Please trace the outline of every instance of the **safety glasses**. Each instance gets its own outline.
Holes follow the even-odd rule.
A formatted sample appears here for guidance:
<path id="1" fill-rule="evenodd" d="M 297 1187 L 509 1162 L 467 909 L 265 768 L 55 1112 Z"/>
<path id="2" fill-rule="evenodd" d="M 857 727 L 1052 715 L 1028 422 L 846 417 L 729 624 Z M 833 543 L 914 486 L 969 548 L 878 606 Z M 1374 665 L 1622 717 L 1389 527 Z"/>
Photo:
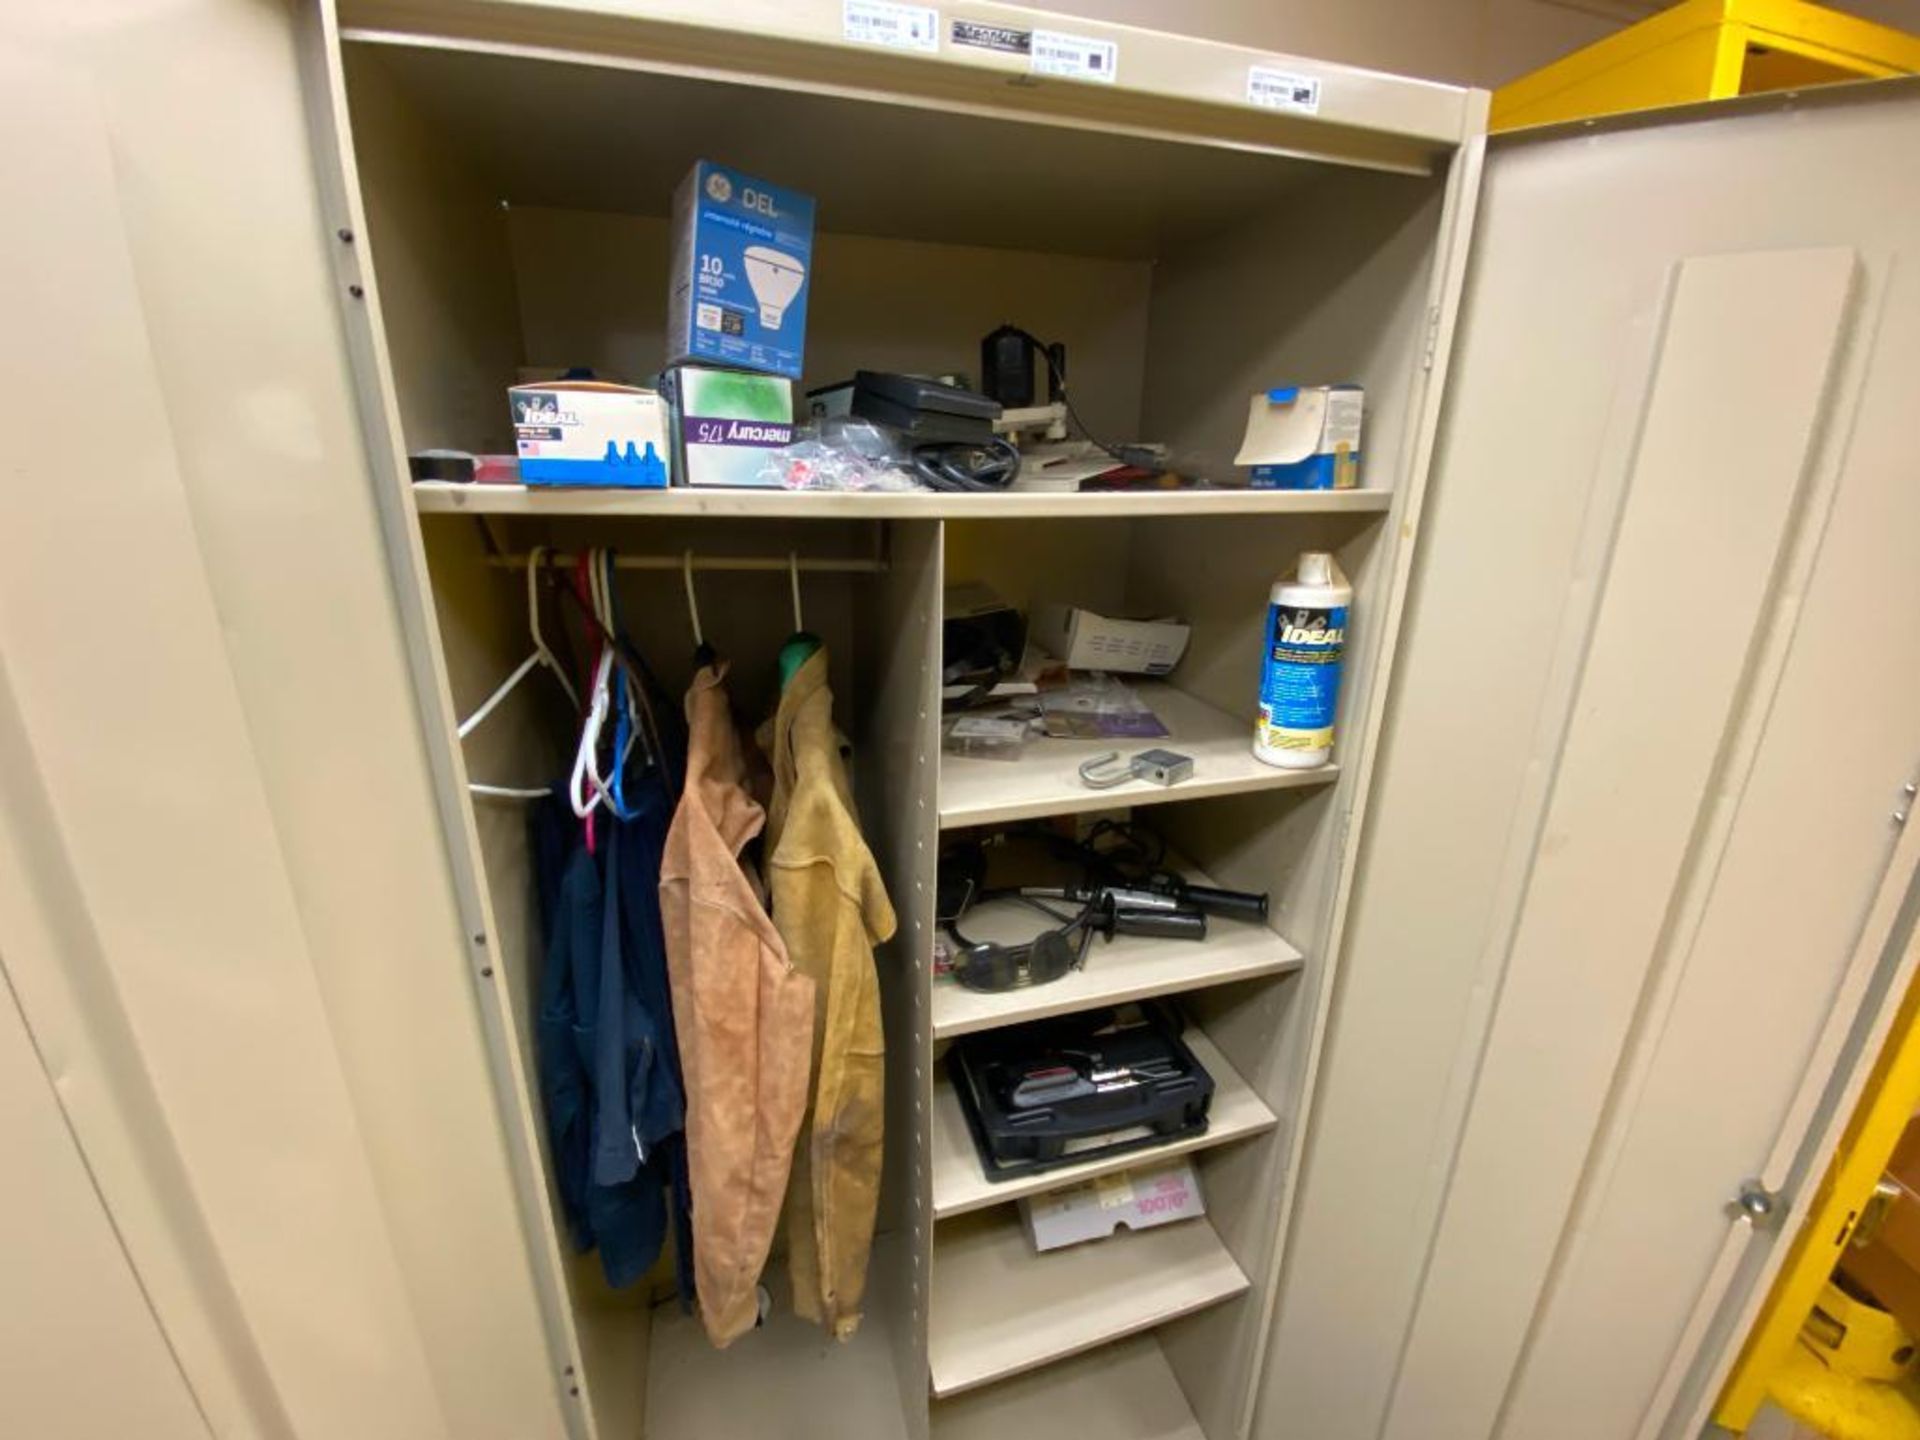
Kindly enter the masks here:
<path id="1" fill-rule="evenodd" d="M 1022 900 L 1054 923 L 1029 941 L 1013 944 L 967 939 L 957 925 L 979 892 L 971 881 L 966 881 L 951 914 L 942 915 L 941 924 L 954 943 L 949 972 L 958 983 L 970 990 L 991 993 L 1055 982 L 1082 965 L 1091 937 L 1088 908 L 1069 918 L 1028 897 L 1009 895 L 1004 898 Z"/>
<path id="2" fill-rule="evenodd" d="M 989 942 L 966 942 L 949 925 L 948 930 L 960 948 L 951 956 L 951 974 L 965 988 L 981 992 L 997 992 L 1058 981 L 1083 963 L 1090 931 L 1077 921 L 1064 926 L 1044 932 L 1028 943 L 1010 946 Z"/>

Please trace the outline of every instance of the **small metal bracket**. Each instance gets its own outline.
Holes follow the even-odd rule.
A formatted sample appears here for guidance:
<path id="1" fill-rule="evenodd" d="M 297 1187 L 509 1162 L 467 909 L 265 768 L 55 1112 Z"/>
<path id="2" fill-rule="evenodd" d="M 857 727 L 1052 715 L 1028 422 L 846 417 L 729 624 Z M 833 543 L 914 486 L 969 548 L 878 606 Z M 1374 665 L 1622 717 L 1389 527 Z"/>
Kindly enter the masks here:
<path id="1" fill-rule="evenodd" d="M 1436 352 L 1442 312 L 1437 304 L 1429 307 L 1426 318 L 1426 324 L 1423 347 L 1422 369 L 1429 372 L 1432 368 Z"/>
<path id="2" fill-rule="evenodd" d="M 1883 1175 L 1863 1206 L 1848 1241 L 1849 1247 L 1857 1249 L 1864 1248 L 1873 1242 L 1884 1225 L 1894 1203 L 1898 1201 L 1904 1193 L 1899 1183 Z"/>
<path id="3" fill-rule="evenodd" d="M 1790 1206 L 1780 1192 L 1768 1189 L 1759 1179 L 1749 1179 L 1742 1182 L 1737 1194 L 1726 1206 L 1727 1211 L 1734 1219 L 1745 1218 L 1756 1231 L 1777 1229 Z"/>

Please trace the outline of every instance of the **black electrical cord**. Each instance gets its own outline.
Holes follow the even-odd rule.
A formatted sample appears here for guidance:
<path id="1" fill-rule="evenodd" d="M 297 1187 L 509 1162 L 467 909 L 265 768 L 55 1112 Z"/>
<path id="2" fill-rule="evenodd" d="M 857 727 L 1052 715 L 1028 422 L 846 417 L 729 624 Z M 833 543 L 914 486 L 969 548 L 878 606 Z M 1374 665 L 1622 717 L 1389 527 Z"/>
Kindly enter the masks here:
<path id="1" fill-rule="evenodd" d="M 1016 326 L 1005 327 L 1024 340 L 1043 357 L 1055 383 L 1060 401 L 1068 417 L 1086 441 L 1121 464 L 1157 473 L 1164 469 L 1155 455 L 1144 447 L 1111 445 L 1097 437 L 1080 417 L 1071 400 L 1066 373 L 1047 345 L 1032 333 Z"/>
<path id="2" fill-rule="evenodd" d="M 930 488 L 941 491 L 995 492 L 1007 489 L 1019 475 L 1021 458 L 1018 448 L 1002 437 L 995 436 L 986 441 L 923 443 L 912 447 L 911 460 L 914 471 Z"/>

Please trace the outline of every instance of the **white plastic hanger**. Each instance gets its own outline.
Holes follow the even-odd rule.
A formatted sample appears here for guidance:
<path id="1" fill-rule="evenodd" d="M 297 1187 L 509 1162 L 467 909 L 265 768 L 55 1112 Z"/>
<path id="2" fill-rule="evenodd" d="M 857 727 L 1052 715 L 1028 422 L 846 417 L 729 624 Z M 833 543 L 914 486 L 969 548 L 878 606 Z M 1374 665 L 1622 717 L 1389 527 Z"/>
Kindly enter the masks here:
<path id="1" fill-rule="evenodd" d="M 534 648 L 532 652 L 486 700 L 456 728 L 456 736 L 462 741 L 478 728 L 525 678 L 537 668 L 545 668 L 553 675 L 577 711 L 580 701 L 562 666 L 546 643 L 540 625 L 538 601 L 538 582 L 547 548 L 536 546 L 529 555 L 526 592 L 529 629 Z M 470 793 L 487 798 L 524 800 L 541 798 L 550 792 L 546 788 L 512 787 L 473 782 L 469 786 Z"/>
<path id="2" fill-rule="evenodd" d="M 594 672 L 587 715 L 581 731 L 569 780 L 569 801 L 576 815 L 585 820 L 602 802 L 614 809 L 610 782 L 599 770 L 599 744 L 612 706 L 612 688 L 616 657 L 612 637 L 616 623 L 612 603 L 612 556 L 602 547 L 589 551 L 589 582 L 591 609 L 604 637 Z M 639 716 L 639 699 L 636 680 L 622 669 L 619 675 L 629 716 Z M 636 719 L 615 762 L 616 772 L 625 765 L 639 737 L 640 729 Z"/>
<path id="3" fill-rule="evenodd" d="M 593 676 L 587 716 L 582 727 L 569 780 L 569 799 L 575 815 L 584 819 L 607 798 L 605 784 L 597 772 L 597 748 L 610 706 L 610 673 L 612 666 L 612 648 L 603 645 Z"/>

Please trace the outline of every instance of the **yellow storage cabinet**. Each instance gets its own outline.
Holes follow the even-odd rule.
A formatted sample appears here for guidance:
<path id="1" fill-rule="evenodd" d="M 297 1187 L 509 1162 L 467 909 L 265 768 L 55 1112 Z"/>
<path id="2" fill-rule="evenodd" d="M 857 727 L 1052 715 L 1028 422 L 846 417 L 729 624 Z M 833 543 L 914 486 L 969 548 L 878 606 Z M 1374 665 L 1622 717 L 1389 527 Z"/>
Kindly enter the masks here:
<path id="1" fill-rule="evenodd" d="M 1497 131 L 1841 81 L 1920 73 L 1920 37 L 1799 0 L 1688 0 L 1499 89 L 1493 96 L 1490 129 Z"/>

